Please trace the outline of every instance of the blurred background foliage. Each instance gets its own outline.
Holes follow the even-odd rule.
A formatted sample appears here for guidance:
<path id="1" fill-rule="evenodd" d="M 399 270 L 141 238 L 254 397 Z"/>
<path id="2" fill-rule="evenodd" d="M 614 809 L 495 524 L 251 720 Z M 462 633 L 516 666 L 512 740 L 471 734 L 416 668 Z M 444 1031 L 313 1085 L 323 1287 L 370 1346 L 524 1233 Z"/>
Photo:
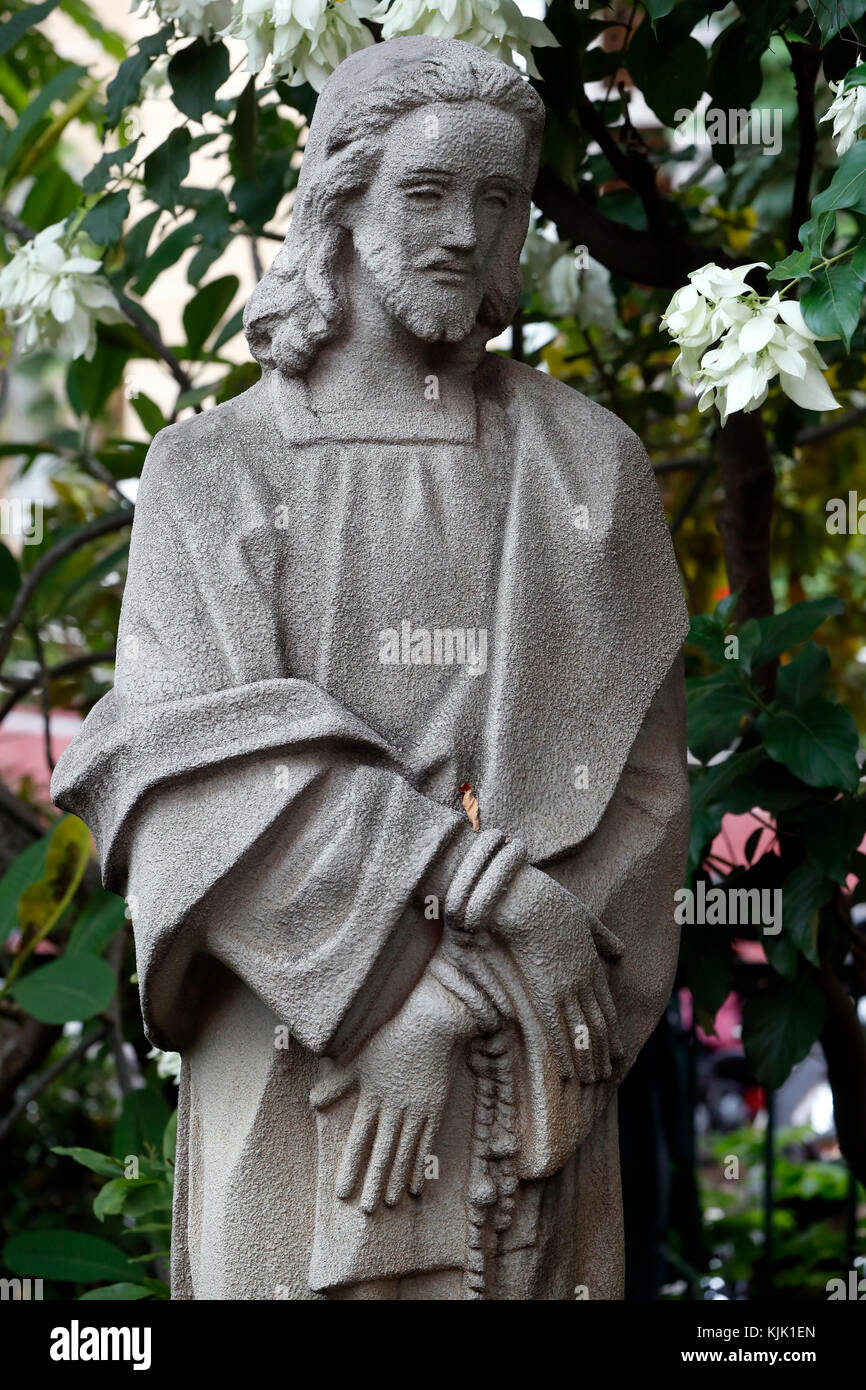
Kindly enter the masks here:
<path id="1" fill-rule="evenodd" d="M 512 353 L 609 406 L 644 439 L 656 470 L 694 623 L 686 650 L 695 802 L 689 882 L 783 888 L 785 919 L 777 939 L 748 928 L 685 927 L 680 979 L 669 1011 L 622 1091 L 621 1118 L 630 1297 L 815 1298 L 864 1259 L 862 1185 L 866 1177 L 866 954 L 862 945 L 866 822 L 857 761 L 865 714 L 866 506 L 858 528 L 856 488 L 866 500 L 866 333 L 858 317 L 864 277 L 847 279 L 849 334 L 821 344 L 839 411 L 817 416 L 776 390 L 750 415 L 701 414 L 660 319 L 672 295 L 700 265 L 777 264 L 798 249 L 812 198 L 828 187 L 841 161 L 822 116 L 866 41 L 866 2 L 833 0 L 619 0 L 613 5 L 529 2 L 520 9 L 546 21 L 552 42 L 533 51 L 548 120 L 518 321 L 492 349 Z M 5 1273 L 43 1279 L 45 1297 L 166 1298 L 175 1092 L 173 1058 L 152 1056 L 140 1026 L 127 906 L 101 888 L 88 833 L 49 807 L 46 778 L 66 739 L 55 716 L 84 715 L 110 686 L 136 487 L 151 436 L 166 424 L 245 390 L 259 375 L 241 336 L 241 306 L 284 237 L 316 91 L 302 79 L 246 71 L 243 43 L 183 24 L 193 5 L 148 3 L 135 18 L 85 0 L 14 1 L 0 34 L 0 265 L 8 265 L 33 236 L 62 222 L 65 252 L 93 256 L 119 310 L 94 323 L 95 351 L 72 359 L 47 341 L 26 353 L 12 312 L 0 318 L 0 479 L 4 510 L 0 562 L 0 951 L 0 1089 Z M 766 112 L 780 121 L 780 144 L 689 142 L 674 129 L 698 105 Z M 838 216 L 825 252 L 860 244 L 866 224 L 866 171 Z M 828 506 L 855 493 L 853 531 L 828 530 Z M 757 812 L 730 856 L 718 837 Z M 727 1036 L 712 1030 L 727 1001 L 736 1019 Z M 381 17 L 365 20 L 370 40 L 382 41 Z M 23 739 L 38 740 L 37 756 L 19 757 Z"/>

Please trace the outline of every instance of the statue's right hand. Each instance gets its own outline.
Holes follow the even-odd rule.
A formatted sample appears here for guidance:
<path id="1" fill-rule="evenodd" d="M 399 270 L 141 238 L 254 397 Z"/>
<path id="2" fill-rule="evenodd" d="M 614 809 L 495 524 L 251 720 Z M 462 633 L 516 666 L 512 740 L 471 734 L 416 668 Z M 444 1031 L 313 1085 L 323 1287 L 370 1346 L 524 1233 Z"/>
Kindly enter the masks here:
<path id="1" fill-rule="evenodd" d="M 395 1017 L 377 1031 L 354 1058 L 344 1063 L 332 1062 L 311 1093 L 311 1104 L 321 1111 L 353 1091 L 358 1093 L 354 1115 L 342 1153 L 336 1180 L 336 1196 L 347 1202 L 361 1186 L 360 1209 L 370 1215 L 382 1201 L 392 1207 L 407 1190 L 417 1196 L 424 1190 L 426 1158 L 431 1154 L 443 1118 L 460 1044 L 479 1030 L 479 1019 L 468 1006 L 429 972 L 422 977 Z"/>
<path id="2" fill-rule="evenodd" d="M 535 1012 L 546 1033 L 564 1080 L 576 1076 L 583 1085 L 610 1079 L 615 1061 L 623 1054 L 618 1023 L 604 962 L 617 960 L 623 949 L 620 941 L 557 880 L 533 866 L 522 867 L 494 909 L 490 932 L 505 946 L 518 969 Z"/>

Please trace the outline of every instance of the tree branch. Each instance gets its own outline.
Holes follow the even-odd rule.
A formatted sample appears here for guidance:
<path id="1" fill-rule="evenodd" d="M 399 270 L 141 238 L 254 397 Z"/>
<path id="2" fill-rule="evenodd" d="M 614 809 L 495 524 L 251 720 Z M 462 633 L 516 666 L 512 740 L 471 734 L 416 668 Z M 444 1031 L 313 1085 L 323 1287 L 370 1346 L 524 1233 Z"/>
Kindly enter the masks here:
<path id="1" fill-rule="evenodd" d="M 799 248 L 799 228 L 808 220 L 811 184 L 817 141 L 815 114 L 814 90 L 822 56 L 820 46 L 813 44 L 794 43 L 788 45 L 796 88 L 798 113 L 799 151 L 788 237 L 788 253 Z"/>
<path id="2" fill-rule="evenodd" d="M 93 652 L 87 652 L 38 673 L 31 677 L 16 677 L 0 673 L 0 682 L 12 686 L 11 692 L 0 707 L 0 724 L 18 702 L 33 690 L 46 685 L 52 681 L 70 675 L 94 665 L 115 661 L 116 653 L 114 648 Z"/>
<path id="3" fill-rule="evenodd" d="M 6 659 L 15 633 L 32 595 L 45 575 L 62 560 L 82 546 L 103 535 L 132 524 L 134 509 L 130 508 L 124 511 L 110 513 L 95 519 L 64 538 L 43 555 L 26 575 L 10 608 L 7 620 L 0 634 L 0 667 Z"/>
<path id="4" fill-rule="evenodd" d="M 539 171 L 533 194 L 533 201 L 545 217 L 556 225 L 561 240 L 586 246 L 590 255 L 609 270 L 633 283 L 674 290 L 684 283 L 688 272 L 711 261 L 730 269 L 740 263 L 718 247 L 690 242 L 672 233 L 657 241 L 651 234 L 614 221 L 598 211 L 583 195 L 568 186 L 551 167 L 546 166 Z"/>

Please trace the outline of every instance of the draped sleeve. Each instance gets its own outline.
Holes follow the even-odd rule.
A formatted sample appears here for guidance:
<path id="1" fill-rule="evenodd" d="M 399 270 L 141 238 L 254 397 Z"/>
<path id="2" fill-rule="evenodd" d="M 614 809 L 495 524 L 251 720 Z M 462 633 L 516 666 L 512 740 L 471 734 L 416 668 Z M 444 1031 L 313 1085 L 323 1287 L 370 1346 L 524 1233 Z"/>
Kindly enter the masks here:
<path id="1" fill-rule="evenodd" d="M 437 944 L 440 914 L 422 910 L 431 896 L 444 904 L 451 879 L 469 854 L 480 884 L 485 874 L 502 889 L 494 864 L 506 841 L 497 831 L 474 832 L 460 810 L 429 798 L 412 784 L 385 738 L 315 684 L 292 676 L 267 557 L 274 524 L 251 478 L 236 474 L 238 452 L 225 447 L 233 418 L 221 408 L 157 435 L 146 462 L 137 505 L 120 627 L 115 688 L 96 705 L 55 769 L 51 793 L 56 804 L 83 817 L 95 836 L 106 886 L 128 898 L 134 928 L 142 1009 L 148 1036 L 162 1048 L 182 1049 L 195 1028 L 202 960 L 215 957 L 237 974 L 305 1046 L 318 1053 L 352 1047 L 395 1010 L 416 981 Z"/>

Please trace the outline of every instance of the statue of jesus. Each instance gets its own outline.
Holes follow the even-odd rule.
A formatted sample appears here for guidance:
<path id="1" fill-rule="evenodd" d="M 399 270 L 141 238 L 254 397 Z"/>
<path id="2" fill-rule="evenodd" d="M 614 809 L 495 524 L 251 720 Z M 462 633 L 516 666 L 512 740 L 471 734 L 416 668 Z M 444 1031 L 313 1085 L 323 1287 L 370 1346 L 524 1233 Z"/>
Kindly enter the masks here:
<path id="1" fill-rule="evenodd" d="M 683 880 L 688 813 L 681 645 L 688 624 L 668 531 L 647 456 L 633 433 L 608 411 L 545 374 L 486 349 L 515 315 L 544 108 L 529 82 L 485 51 L 457 41 L 405 37 L 350 56 L 323 89 L 309 133 L 288 236 L 245 309 L 246 337 L 263 375 L 246 393 L 158 433 L 141 477 L 119 638 L 115 689 L 98 703 L 54 772 L 53 799 L 93 828 L 107 885 L 130 903 L 145 1030 L 155 1045 L 182 1053 L 172 1258 L 175 1299 L 621 1299 L 623 1248 L 615 1092 L 664 1009 L 678 954 L 673 894 Z"/>

